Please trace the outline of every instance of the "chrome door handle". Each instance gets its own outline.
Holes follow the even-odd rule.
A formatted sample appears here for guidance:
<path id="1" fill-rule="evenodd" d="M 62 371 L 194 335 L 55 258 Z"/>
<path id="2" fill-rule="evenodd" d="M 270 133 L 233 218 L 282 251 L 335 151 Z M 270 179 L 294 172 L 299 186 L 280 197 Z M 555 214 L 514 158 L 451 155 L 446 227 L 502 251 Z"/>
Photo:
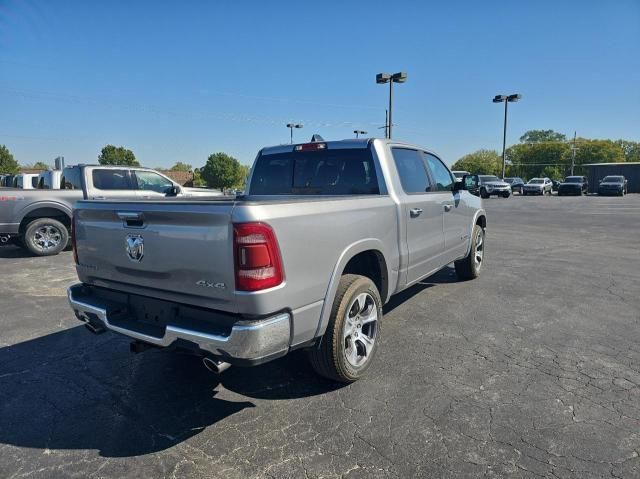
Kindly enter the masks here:
<path id="1" fill-rule="evenodd" d="M 420 208 L 413 208 L 409 210 L 410 212 L 410 216 L 413 217 L 417 217 L 424 211 Z"/>
<path id="2" fill-rule="evenodd" d="M 452 207 L 452 205 L 450 204 L 445 204 L 444 207 L 444 211 L 447 212 L 451 211 Z"/>

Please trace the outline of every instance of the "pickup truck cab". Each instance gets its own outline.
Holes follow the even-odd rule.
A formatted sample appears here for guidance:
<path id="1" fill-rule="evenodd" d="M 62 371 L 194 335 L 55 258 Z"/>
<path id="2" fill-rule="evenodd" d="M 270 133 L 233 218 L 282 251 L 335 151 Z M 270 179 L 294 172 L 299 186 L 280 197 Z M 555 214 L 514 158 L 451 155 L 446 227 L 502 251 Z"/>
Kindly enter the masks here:
<path id="1" fill-rule="evenodd" d="M 63 251 L 69 242 L 72 211 L 76 202 L 83 199 L 103 200 L 108 198 L 113 199 L 163 199 L 175 197 L 212 196 L 222 196 L 221 192 L 197 188 L 187 188 L 177 184 L 165 176 L 151 169 L 140 167 L 108 166 L 101 165 L 78 165 L 65 167 L 62 171 L 56 170 L 33 176 L 39 182 L 41 188 L 30 190 L 8 189 L 0 190 L 0 243 L 15 242 L 36 256 L 54 255 Z"/>
<path id="2" fill-rule="evenodd" d="M 483 268 L 486 219 L 481 200 L 466 190 L 477 186 L 478 176 L 466 175 L 460 183 L 435 153 L 417 146 L 383 139 L 353 139 L 278 146 L 261 149 L 252 168 L 245 197 L 229 199 L 178 198 L 170 201 L 80 201 L 74 212 L 74 245 L 79 283 L 68 289 L 69 302 L 76 315 L 95 334 L 110 330 L 133 338 L 132 351 L 153 347 L 185 348 L 200 356 L 210 370 L 222 371 L 231 364 L 254 365 L 282 356 L 294 349 L 306 348 L 313 368 L 321 375 L 346 383 L 360 378 L 369 367 L 380 343 L 382 307 L 391 297 L 452 263 L 460 279 L 475 279 Z"/>

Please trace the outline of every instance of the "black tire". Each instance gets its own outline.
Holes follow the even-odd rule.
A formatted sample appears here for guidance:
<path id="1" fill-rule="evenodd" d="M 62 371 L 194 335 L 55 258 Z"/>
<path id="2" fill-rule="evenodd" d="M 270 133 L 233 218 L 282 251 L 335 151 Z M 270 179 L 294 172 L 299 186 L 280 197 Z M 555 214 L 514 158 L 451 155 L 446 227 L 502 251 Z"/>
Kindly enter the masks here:
<path id="1" fill-rule="evenodd" d="M 468 280 L 475 279 L 479 276 L 484 260 L 485 231 L 481 226 L 476 224 L 474 227 L 471 239 L 471 247 L 468 255 L 464 258 L 455 262 L 454 264 L 456 273 L 460 280 Z M 476 260 L 476 255 L 478 251 L 478 246 L 481 246 L 481 251 L 482 251 L 480 264 Z M 481 235 L 481 243 L 478 245 L 478 235 Z"/>
<path id="2" fill-rule="evenodd" d="M 480 197 L 484 199 L 488 199 L 490 196 L 487 192 L 485 188 L 481 188 L 480 193 Z"/>
<path id="3" fill-rule="evenodd" d="M 361 378 L 370 367 L 378 347 L 380 335 L 380 325 L 382 317 L 382 304 L 379 293 L 374 283 L 369 278 L 359 275 L 347 274 L 342 276 L 337 290 L 328 325 L 319 345 L 308 350 L 308 356 L 312 367 L 319 375 L 332 380 L 345 383 L 351 383 Z M 364 356 L 363 363 L 354 366 L 347 358 L 347 338 L 343 339 L 347 325 L 347 315 L 351 313 L 358 297 L 361 297 L 363 293 L 373 300 L 373 304 L 368 303 L 370 308 L 376 308 L 377 316 L 374 327 L 374 340 L 370 350 Z M 359 340 L 351 338 L 354 343 Z M 360 335 L 365 331 L 362 327 Z M 360 340 L 360 345 L 364 344 Z"/>
<path id="4" fill-rule="evenodd" d="M 505 198 L 509 198 L 510 194 L 509 192 L 504 192 L 502 196 Z"/>
<path id="5" fill-rule="evenodd" d="M 69 241 L 69 233 L 66 226 L 57 220 L 49 218 L 41 218 L 35 220 L 28 224 L 24 234 L 23 240 L 24 246 L 28 251 L 37 256 L 46 256 L 57 255 L 66 248 Z"/>

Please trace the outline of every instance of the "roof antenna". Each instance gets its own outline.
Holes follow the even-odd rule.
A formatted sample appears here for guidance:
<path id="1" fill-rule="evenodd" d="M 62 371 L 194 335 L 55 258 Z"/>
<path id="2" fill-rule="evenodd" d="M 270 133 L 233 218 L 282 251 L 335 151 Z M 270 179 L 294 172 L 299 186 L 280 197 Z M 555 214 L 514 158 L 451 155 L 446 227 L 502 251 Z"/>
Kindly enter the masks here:
<path id="1" fill-rule="evenodd" d="M 325 140 L 318 134 L 313 134 L 312 139 L 311 137 L 311 142 L 324 142 Z"/>

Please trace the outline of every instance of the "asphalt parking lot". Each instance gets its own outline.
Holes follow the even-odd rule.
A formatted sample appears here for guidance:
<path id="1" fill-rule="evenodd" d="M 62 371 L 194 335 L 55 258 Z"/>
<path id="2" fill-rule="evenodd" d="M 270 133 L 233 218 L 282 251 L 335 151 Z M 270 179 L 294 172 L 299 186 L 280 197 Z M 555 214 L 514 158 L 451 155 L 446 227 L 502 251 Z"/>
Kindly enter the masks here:
<path id="1" fill-rule="evenodd" d="M 0 248 L 0 477 L 20 478 L 83 477 L 309 478 L 326 477 L 640 477 L 640 194 L 620 198 L 582 197 L 534 197 L 484 200 L 488 215 L 487 260 L 480 280 L 458 283 L 450 267 L 393 300 L 386 308 L 381 349 L 368 378 L 346 387 L 316 378 L 299 353 L 253 369 L 232 368 L 220 376 L 211 375 L 195 357 L 155 351 L 132 355 L 126 339 L 110 333 L 95 337 L 77 322 L 67 305 L 64 287 L 76 280 L 70 252 L 51 258 L 31 258 L 15 247 Z"/>

